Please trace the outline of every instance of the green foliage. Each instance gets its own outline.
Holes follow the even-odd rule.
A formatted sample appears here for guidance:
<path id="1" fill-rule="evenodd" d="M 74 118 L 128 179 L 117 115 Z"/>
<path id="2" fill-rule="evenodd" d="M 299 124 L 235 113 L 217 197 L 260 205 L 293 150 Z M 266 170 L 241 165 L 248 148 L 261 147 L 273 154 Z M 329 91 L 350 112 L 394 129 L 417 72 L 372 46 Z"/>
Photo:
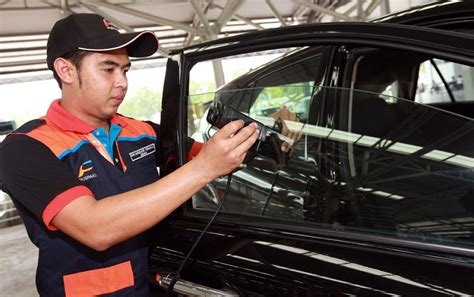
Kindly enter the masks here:
<path id="1" fill-rule="evenodd" d="M 137 91 L 134 96 L 126 99 L 119 108 L 119 112 L 124 115 L 139 119 L 148 119 L 154 115 L 161 112 L 161 103 L 162 93 L 153 90 L 145 87 Z"/>
<path id="2" fill-rule="evenodd" d="M 216 87 L 215 81 L 208 81 L 204 82 L 200 81 L 199 82 L 195 81 L 191 81 L 190 84 L 189 91 L 191 104 L 196 104 L 205 103 L 210 101 L 214 99 Z"/>
<path id="3" fill-rule="evenodd" d="M 304 83 L 299 83 L 276 86 L 269 87 L 265 87 L 260 93 L 251 109 L 251 111 L 261 110 L 266 108 L 279 107 L 286 105 L 287 107 L 291 107 L 304 98 L 308 98 L 311 94 L 313 86 L 313 82 L 302 82 Z"/>

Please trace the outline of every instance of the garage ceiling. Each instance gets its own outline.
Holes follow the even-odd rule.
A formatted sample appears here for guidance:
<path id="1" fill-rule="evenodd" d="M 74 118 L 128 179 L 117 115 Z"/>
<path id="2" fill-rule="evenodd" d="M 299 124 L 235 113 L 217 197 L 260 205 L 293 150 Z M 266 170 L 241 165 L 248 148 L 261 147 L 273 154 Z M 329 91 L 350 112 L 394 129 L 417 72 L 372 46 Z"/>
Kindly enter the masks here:
<path id="1" fill-rule="evenodd" d="M 160 39 L 160 51 L 152 58 L 159 59 L 165 57 L 169 50 L 217 38 L 268 28 L 326 21 L 364 21 L 374 15 L 384 14 L 389 11 L 389 0 L 383 0 L 106 0 L 0 0 L 0 84 L 44 78 L 37 72 L 47 69 L 45 64 L 46 44 L 49 31 L 56 21 L 70 14 L 92 12 L 102 14 L 123 31 L 131 31 L 147 29 L 155 31 Z M 154 65 L 148 62 L 148 67 Z M 427 2 L 422 0 L 417 2 Z M 49 73 L 45 76 L 50 77 Z"/>

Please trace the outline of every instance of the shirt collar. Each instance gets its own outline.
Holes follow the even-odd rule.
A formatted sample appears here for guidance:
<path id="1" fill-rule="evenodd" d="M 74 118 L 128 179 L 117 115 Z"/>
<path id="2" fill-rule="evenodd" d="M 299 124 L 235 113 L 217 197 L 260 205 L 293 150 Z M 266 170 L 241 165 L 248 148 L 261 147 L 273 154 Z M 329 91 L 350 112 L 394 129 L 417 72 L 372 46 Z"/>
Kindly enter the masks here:
<path id="1" fill-rule="evenodd" d="M 76 117 L 64 109 L 60 104 L 61 99 L 57 99 L 52 102 L 47 112 L 46 118 L 52 122 L 60 128 L 65 131 L 70 131 L 85 134 L 89 133 L 96 129 L 96 128 L 89 124 Z M 116 124 L 124 128 L 127 124 L 121 117 L 115 114 L 110 118 L 110 124 Z"/>

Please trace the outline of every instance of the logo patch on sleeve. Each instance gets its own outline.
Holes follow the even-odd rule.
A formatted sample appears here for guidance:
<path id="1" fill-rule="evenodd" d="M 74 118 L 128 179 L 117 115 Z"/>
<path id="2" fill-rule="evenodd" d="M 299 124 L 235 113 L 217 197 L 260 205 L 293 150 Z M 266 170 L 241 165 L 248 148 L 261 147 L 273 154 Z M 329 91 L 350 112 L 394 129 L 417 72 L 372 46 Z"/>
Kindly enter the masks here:
<path id="1" fill-rule="evenodd" d="M 130 152 L 129 155 L 130 157 L 133 162 L 149 155 L 152 154 L 156 151 L 155 144 L 151 144 L 134 151 Z"/>
<path id="2" fill-rule="evenodd" d="M 80 167 L 79 169 L 78 176 L 79 180 L 83 181 L 84 182 L 88 180 L 93 178 L 97 178 L 97 173 L 94 172 L 94 168 L 92 160 L 88 160 L 84 162 L 83 162 Z"/>

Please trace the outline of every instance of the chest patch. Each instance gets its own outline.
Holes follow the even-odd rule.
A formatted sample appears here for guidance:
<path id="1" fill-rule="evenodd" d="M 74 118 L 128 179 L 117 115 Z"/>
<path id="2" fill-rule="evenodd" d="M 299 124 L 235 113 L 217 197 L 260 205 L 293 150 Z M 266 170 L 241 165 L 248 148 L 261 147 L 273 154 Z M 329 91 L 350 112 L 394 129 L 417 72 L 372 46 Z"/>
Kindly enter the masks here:
<path id="1" fill-rule="evenodd" d="M 151 144 L 134 151 L 130 152 L 129 155 L 130 157 L 133 162 L 149 155 L 152 154 L 156 151 L 155 144 Z"/>
<path id="2" fill-rule="evenodd" d="M 80 181 L 84 182 L 90 179 L 96 178 L 98 177 L 97 173 L 94 172 L 94 166 L 92 160 L 88 160 L 84 162 L 83 162 L 80 167 L 78 171 L 78 177 Z"/>

